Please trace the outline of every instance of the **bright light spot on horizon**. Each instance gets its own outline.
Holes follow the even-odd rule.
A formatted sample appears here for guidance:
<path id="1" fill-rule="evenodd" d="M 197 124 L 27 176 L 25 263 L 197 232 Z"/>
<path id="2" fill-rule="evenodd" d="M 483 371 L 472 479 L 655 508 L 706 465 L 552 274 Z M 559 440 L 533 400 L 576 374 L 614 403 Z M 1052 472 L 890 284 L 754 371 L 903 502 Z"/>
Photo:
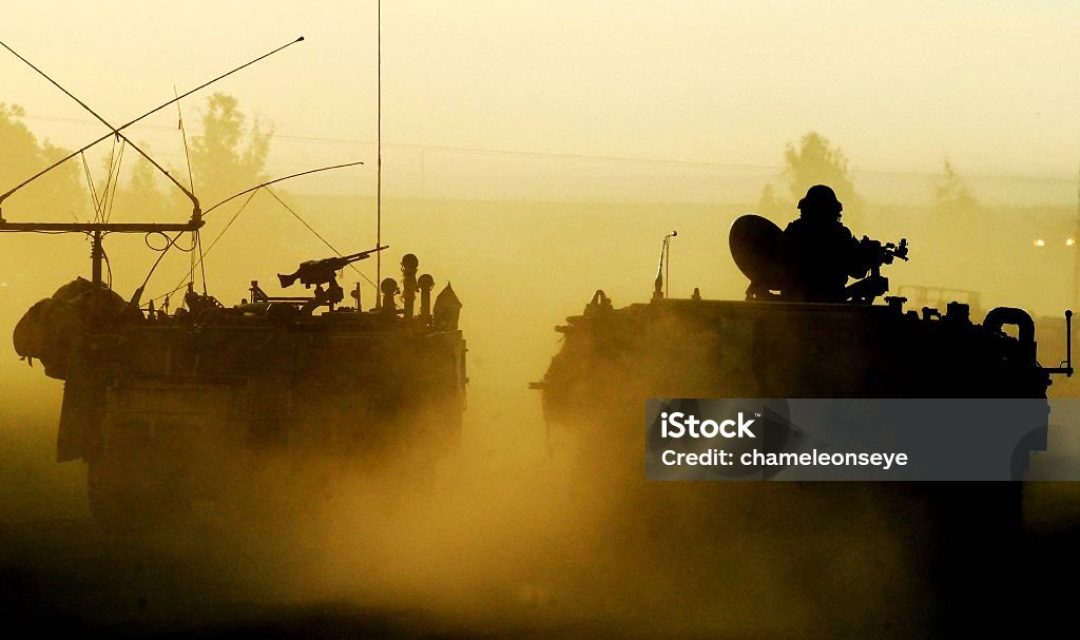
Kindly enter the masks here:
<path id="1" fill-rule="evenodd" d="M 1073 238 L 1068 238 L 1065 242 L 1066 246 L 1074 246 L 1075 244 L 1075 239 Z"/>
<path id="2" fill-rule="evenodd" d="M 1036 239 L 1032 244 L 1036 247 L 1044 247 L 1046 243 L 1045 242 L 1044 240 L 1040 238 L 1041 239 Z"/>

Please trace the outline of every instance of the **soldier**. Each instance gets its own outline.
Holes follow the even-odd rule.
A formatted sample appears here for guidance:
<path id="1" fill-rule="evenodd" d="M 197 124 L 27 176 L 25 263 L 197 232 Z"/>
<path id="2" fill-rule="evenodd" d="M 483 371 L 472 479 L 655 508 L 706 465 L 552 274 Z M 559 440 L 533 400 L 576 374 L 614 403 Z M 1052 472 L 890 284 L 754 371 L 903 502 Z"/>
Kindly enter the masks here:
<path id="1" fill-rule="evenodd" d="M 789 224 L 783 234 L 787 276 L 782 292 L 783 297 L 796 300 L 820 302 L 841 302 L 846 299 L 845 290 L 848 277 L 862 278 L 870 270 L 872 259 L 867 250 L 840 221 L 842 205 L 831 188 L 824 185 L 814 185 L 799 202 L 800 217 Z"/>

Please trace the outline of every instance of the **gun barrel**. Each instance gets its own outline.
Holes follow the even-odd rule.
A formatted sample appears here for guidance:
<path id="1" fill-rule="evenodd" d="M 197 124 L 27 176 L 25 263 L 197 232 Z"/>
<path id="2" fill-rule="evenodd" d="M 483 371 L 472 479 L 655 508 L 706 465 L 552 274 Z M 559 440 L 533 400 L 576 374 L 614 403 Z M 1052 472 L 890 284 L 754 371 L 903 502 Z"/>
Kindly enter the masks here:
<path id="1" fill-rule="evenodd" d="M 350 262 L 361 260 L 366 258 L 373 254 L 389 248 L 389 245 L 379 246 L 372 249 L 342 256 L 341 259 Z"/>

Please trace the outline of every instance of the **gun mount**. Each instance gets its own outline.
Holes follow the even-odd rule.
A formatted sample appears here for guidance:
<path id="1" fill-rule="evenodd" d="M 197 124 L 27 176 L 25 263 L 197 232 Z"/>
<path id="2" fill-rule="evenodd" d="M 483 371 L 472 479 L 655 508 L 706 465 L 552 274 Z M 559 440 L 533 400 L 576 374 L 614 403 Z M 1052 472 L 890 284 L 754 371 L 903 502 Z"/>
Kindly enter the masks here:
<path id="1" fill-rule="evenodd" d="M 288 288 L 298 280 L 307 288 L 329 283 L 335 280 L 336 272 L 355 262 L 366 259 L 375 253 L 389 248 L 389 246 L 380 246 L 369 250 L 347 255 L 307 261 L 301 263 L 297 270 L 291 274 L 277 274 L 282 288 Z"/>
<path id="2" fill-rule="evenodd" d="M 302 313 L 308 315 L 318 307 L 325 306 L 331 310 L 344 299 L 344 291 L 338 283 L 336 276 L 338 271 L 353 263 L 366 259 L 372 255 L 389 248 L 388 246 L 378 246 L 369 250 L 346 255 L 306 261 L 300 264 L 296 271 L 290 274 L 277 274 L 281 288 L 289 288 L 298 280 L 307 288 L 315 287 L 314 296 L 309 298 L 303 297 L 268 297 L 258 286 L 257 280 L 252 282 L 252 302 L 275 302 L 302 303 L 300 309 Z"/>
<path id="3" fill-rule="evenodd" d="M 904 261 L 908 260 L 908 245 L 906 239 L 901 239 L 898 244 L 880 242 L 864 236 L 859 244 L 859 250 L 865 257 L 870 270 L 868 275 L 845 287 L 845 295 L 847 300 L 855 303 L 870 304 L 879 296 L 883 295 L 889 290 L 889 280 L 880 274 L 881 267 L 892 263 L 897 259 Z"/>
<path id="4" fill-rule="evenodd" d="M 769 219 L 748 213 L 733 222 L 729 235 L 731 252 L 737 266 L 751 280 L 747 293 L 747 300 L 800 300 L 796 284 L 800 278 L 794 248 L 785 239 L 783 231 Z M 844 287 L 836 301 L 869 304 L 889 290 L 888 279 L 881 275 L 881 267 L 897 260 L 908 261 L 909 246 L 905 238 L 896 243 L 883 243 L 864 236 L 858 243 L 848 249 L 863 274 L 858 280 Z"/>

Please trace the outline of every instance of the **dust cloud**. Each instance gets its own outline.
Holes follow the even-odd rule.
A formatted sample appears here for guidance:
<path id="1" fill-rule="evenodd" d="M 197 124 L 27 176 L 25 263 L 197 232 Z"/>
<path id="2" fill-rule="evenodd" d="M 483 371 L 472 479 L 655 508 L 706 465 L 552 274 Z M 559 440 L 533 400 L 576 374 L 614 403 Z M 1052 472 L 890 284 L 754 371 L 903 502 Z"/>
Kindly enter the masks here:
<path id="1" fill-rule="evenodd" d="M 463 302 L 462 328 L 469 345 L 468 407 L 460 446 L 429 465 L 389 453 L 375 471 L 337 475 L 320 492 L 303 493 L 285 472 L 266 494 L 276 497 L 259 517 L 219 516 L 216 505 L 201 505 L 195 521 L 148 540 L 114 539 L 91 528 L 83 499 L 85 466 L 52 463 L 61 384 L 9 356 L 0 366 L 3 394 L 0 398 L 0 518 L 7 543 L 5 562 L 38 598 L 23 604 L 103 625 L 143 624 L 159 630 L 303 616 L 333 602 L 356 617 L 351 624 L 391 635 L 408 631 L 500 634 L 523 630 L 553 634 L 785 636 L 795 632 L 903 635 L 927 620 L 926 515 L 875 488 L 856 486 L 820 491 L 798 486 L 656 485 L 643 482 L 636 439 L 569 426 L 551 433 L 529 382 L 539 380 L 560 344 L 554 326 L 580 311 L 596 289 L 603 288 L 617 307 L 649 299 L 662 235 L 679 230 L 672 252 L 672 296 L 739 299 L 746 284 L 728 257 L 725 234 L 732 220 L 758 202 L 491 200 L 412 197 L 385 201 L 383 277 L 397 274 L 397 257 L 412 252 L 440 286 L 450 281 Z M 1031 236 L 1062 239 L 1074 230 L 1066 206 L 985 206 L 964 219 L 942 219 L 929 204 L 904 207 L 866 202 L 854 231 L 887 240 L 909 237 L 914 262 L 892 268 L 892 282 L 978 291 L 983 312 L 998 303 L 1031 308 L 1048 317 L 1069 302 L 1072 258 L 1057 246 L 1041 255 Z M 206 258 L 209 291 L 228 305 L 242 299 L 252 278 L 268 285 L 302 261 L 334 253 L 266 193 L 258 193 Z M 0 336 L 8 335 L 23 310 L 87 267 L 88 246 L 81 237 L 0 237 L 7 265 L 0 309 Z M 280 198 L 344 253 L 374 246 L 372 198 L 281 191 Z M 129 296 L 158 256 L 139 237 L 108 237 L 114 289 Z M 173 254 L 154 275 L 146 298 L 158 296 L 184 280 L 191 256 Z M 236 206 L 209 216 L 208 241 L 241 207 Z M 263 475 L 272 476 L 288 464 L 266 460 Z M 366 306 L 375 300 L 372 286 L 360 278 Z M 307 472 L 341 467 L 312 459 Z M 376 279 L 369 260 L 358 265 L 369 279 Z M 789 213 L 768 212 L 781 225 Z"/>

